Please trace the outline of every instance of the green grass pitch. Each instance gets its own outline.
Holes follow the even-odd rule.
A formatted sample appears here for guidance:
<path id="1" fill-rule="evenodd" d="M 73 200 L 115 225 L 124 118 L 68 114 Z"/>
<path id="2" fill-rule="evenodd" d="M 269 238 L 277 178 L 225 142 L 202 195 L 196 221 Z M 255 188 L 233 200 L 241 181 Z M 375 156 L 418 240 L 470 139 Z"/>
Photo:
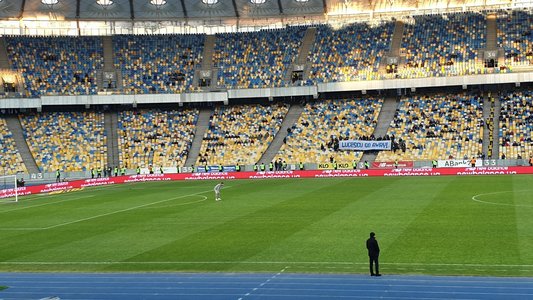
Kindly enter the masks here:
<path id="1" fill-rule="evenodd" d="M 140 183 L 86 189 L 82 191 L 53 195 L 21 197 L 19 203 L 0 203 L 0 271 L 151 272 L 187 271 L 204 272 L 280 272 L 343 273 L 367 273 L 368 258 L 365 243 L 370 231 L 375 231 L 381 248 L 381 271 L 386 274 L 533 276 L 533 176 L 517 176 L 354 178 L 312 179 L 246 180 L 225 181 L 221 202 L 214 201 L 214 181 Z"/>

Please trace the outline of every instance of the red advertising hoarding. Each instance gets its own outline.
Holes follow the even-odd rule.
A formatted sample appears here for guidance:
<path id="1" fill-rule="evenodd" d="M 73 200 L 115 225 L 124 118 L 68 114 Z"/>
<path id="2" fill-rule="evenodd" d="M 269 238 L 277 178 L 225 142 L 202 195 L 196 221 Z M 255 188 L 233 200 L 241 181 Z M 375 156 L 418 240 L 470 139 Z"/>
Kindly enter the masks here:
<path id="1" fill-rule="evenodd" d="M 390 169 L 395 168 L 395 163 L 393 162 L 373 162 L 371 166 L 374 169 Z M 414 164 L 413 165 L 413 161 L 399 161 L 398 164 L 398 168 L 413 168 Z"/>
<path id="2" fill-rule="evenodd" d="M 18 196 L 44 193 L 69 191 L 87 187 L 139 182 L 160 181 L 183 180 L 214 180 L 247 179 L 288 178 L 318 178 L 351 177 L 390 176 L 432 176 L 455 175 L 501 175 L 524 174 L 533 174 L 533 167 L 476 167 L 472 168 L 409 168 L 387 169 L 373 169 L 365 170 L 361 169 L 351 170 L 319 170 L 256 172 L 236 172 L 202 173 L 160 174 L 150 174 L 99 178 L 47 184 L 23 187 L 18 188 Z M 14 197 L 14 193 L 13 189 L 0 190 L 0 198 Z"/>

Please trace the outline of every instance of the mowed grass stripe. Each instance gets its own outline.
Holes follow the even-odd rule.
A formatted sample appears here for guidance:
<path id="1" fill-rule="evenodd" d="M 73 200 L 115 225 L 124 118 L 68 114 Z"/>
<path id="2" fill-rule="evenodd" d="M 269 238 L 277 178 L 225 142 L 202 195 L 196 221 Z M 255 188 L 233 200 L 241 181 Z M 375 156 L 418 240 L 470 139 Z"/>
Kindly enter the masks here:
<path id="1" fill-rule="evenodd" d="M 277 271 L 284 269 L 283 261 L 287 262 L 289 272 L 367 273 L 365 242 L 369 231 L 376 231 L 382 250 L 381 262 L 385 273 L 417 273 L 447 275 L 464 275 L 533 276 L 533 258 L 530 253 L 533 228 L 529 216 L 533 208 L 491 205 L 472 201 L 472 196 L 486 193 L 507 191 L 493 199 L 522 205 L 533 204 L 533 195 L 525 192 L 531 185 L 531 176 L 508 176 L 452 177 L 425 177 L 248 180 L 225 182 L 230 187 L 222 191 L 222 202 L 214 202 L 212 191 L 215 181 L 142 183 L 125 185 L 115 189 L 93 190 L 95 197 L 70 201 L 0 214 L 0 227 L 6 227 L 19 217 L 21 226 L 58 222 L 58 218 L 65 220 L 81 219 L 85 216 L 121 210 L 170 198 L 205 191 L 209 200 L 187 205 L 179 204 L 199 200 L 198 195 L 156 204 L 149 209 L 141 208 L 108 215 L 51 229 L 32 232 L 1 232 L 0 270 L 13 271 Z M 59 201 L 76 196 L 91 195 L 88 190 L 64 195 L 46 200 Z"/>
<path id="2" fill-rule="evenodd" d="M 140 219 L 133 217 L 134 211 L 129 211 L 122 214 L 116 214 L 48 230 L 39 230 L 31 232 L 17 232 L 16 236 L 13 232 L 0 231 L 2 243 L 5 247 L 0 253 L 0 260 L 8 260 L 7 257 L 15 257 L 22 260 L 26 258 L 36 258 L 59 259 L 83 257 L 90 253 L 98 253 L 102 251 L 106 253 L 121 253 L 121 249 L 127 249 L 128 240 L 134 240 L 134 232 L 128 228 L 128 223 L 139 224 L 150 221 L 150 214 L 146 214 Z M 118 209 L 131 208 L 133 204 L 155 202 L 152 192 L 161 193 L 160 184 L 144 184 L 145 188 L 143 193 L 124 190 L 120 192 L 114 191 L 107 193 L 99 193 L 92 203 L 78 202 L 73 207 L 72 203 L 60 203 L 57 207 L 48 206 L 49 211 L 41 211 L 45 208 L 37 208 L 32 212 L 42 218 L 47 217 L 56 224 L 61 220 L 55 218 L 54 210 L 62 210 L 63 215 L 72 214 L 67 220 L 75 220 L 86 216 L 90 213 L 103 213 L 115 211 Z M 129 234 L 118 236 L 113 236 L 109 239 L 105 239 L 105 234 L 118 229 L 125 229 Z M 101 243 L 79 245 L 80 242 L 93 238 Z M 27 215 L 26 219 L 29 225 L 35 225 L 31 215 Z M 191 194 L 191 189 L 175 192 L 183 195 Z M 118 241 L 122 243 L 119 247 L 108 248 L 114 246 L 110 241 Z M 172 189 L 166 188 L 167 192 L 166 196 L 173 196 L 168 191 L 175 191 L 175 185 Z M 102 210 L 95 210 L 99 202 Z M 207 186 L 197 186 L 205 191 Z M 162 213 L 171 213 L 167 210 L 161 210 Z M 102 247 L 95 250 L 96 246 Z M 5 222 L 2 218 L 0 222 Z"/>
<path id="3" fill-rule="evenodd" d="M 44 199 L 37 203 L 37 201 L 32 202 L 28 209 L 11 211 L 2 214 L 2 220 L 3 228 L 30 228 L 43 229 L 78 220 L 111 213 L 157 201 L 173 198 L 172 196 L 178 197 L 189 194 L 193 194 L 200 191 L 209 192 L 208 187 L 198 187 L 198 189 L 177 190 L 176 184 L 146 183 L 143 191 L 135 190 L 135 185 L 126 185 L 119 189 L 93 191 L 89 189 L 82 191 L 85 195 L 71 196 L 78 193 L 68 193 L 64 195 L 68 200 L 56 200 L 61 198 L 55 198 L 50 202 Z M 45 206 L 48 202 L 53 204 Z"/>
<path id="4" fill-rule="evenodd" d="M 389 248 L 389 255 L 398 261 L 428 264 L 443 262 L 458 264 L 516 264 L 519 256 L 517 246 L 516 219 L 513 206 L 506 208 L 480 204 L 471 200 L 471 195 L 485 192 L 493 186 L 497 189 L 512 186 L 513 177 L 453 177 L 448 186 L 432 198 L 430 204 L 420 213 L 409 227 L 398 238 Z"/>
<path id="5" fill-rule="evenodd" d="M 518 235 L 517 247 L 519 250 L 519 259 L 516 260 L 516 263 L 522 262 L 529 262 L 533 261 L 533 241 L 533 201 L 528 201 L 532 198 L 533 192 L 533 176 L 516 176 L 518 177 L 513 177 L 514 181 L 513 189 L 518 192 L 513 195 L 508 193 L 500 196 L 511 197 L 515 204 L 522 205 L 519 207 L 509 207 L 515 210 L 517 235 Z"/>
<path id="6" fill-rule="evenodd" d="M 194 205 L 187 207 L 178 207 L 174 210 L 166 208 L 159 210 L 133 210 L 125 213 L 92 220 L 46 231 L 56 232 L 61 238 L 55 237 L 51 240 L 56 240 L 53 246 L 46 243 L 39 248 L 27 249 L 25 255 L 17 259 L 35 261 L 44 256 L 51 260 L 61 261 L 74 256 L 73 260 L 83 260 L 88 259 L 99 260 L 121 260 L 174 240 L 182 234 L 188 234 L 201 229 L 197 225 L 183 226 L 183 221 L 188 219 L 192 220 L 208 211 L 219 214 L 217 209 L 200 209 L 197 213 L 188 211 L 194 209 Z M 204 183 L 204 186 L 198 186 L 204 190 L 207 188 L 212 189 L 214 183 Z M 153 198 L 148 187 L 144 191 L 147 197 Z M 46 236 L 51 234 L 37 233 L 29 238 L 39 240 L 34 235 L 41 235 Z M 229 215 L 225 215 L 215 218 L 223 221 Z M 179 228 L 171 225 L 177 220 L 180 224 Z M 180 191 L 179 187 L 171 189 L 172 193 Z M 220 204 L 211 200 L 210 205 Z M 183 192 L 190 192 L 190 189 L 184 189 Z M 67 232 L 64 238 L 62 232 Z"/>
<path id="7" fill-rule="evenodd" d="M 271 247 L 255 256 L 251 260 L 260 261 L 275 257 L 289 261 L 299 257 L 306 257 L 311 261 L 343 261 L 357 263 L 367 263 L 368 258 L 365 243 L 370 231 L 374 231 L 378 233 L 381 248 L 386 254 L 389 245 L 394 241 L 395 237 L 401 234 L 431 200 L 433 194 L 446 187 L 446 183 L 434 178 L 425 178 L 416 182 L 407 178 L 388 178 L 384 181 L 377 178 L 366 178 L 362 181 L 346 180 L 341 190 L 351 191 L 345 195 L 354 199 L 347 206 L 302 229 L 283 241 L 275 247 Z M 416 187 L 421 184 L 427 184 L 433 186 L 433 190 L 428 192 Z M 402 189 L 410 190 L 409 194 L 399 193 Z M 299 245 L 309 245 L 304 248 Z"/>
<path id="8" fill-rule="evenodd" d="M 261 191 L 260 196 L 276 199 L 283 199 L 263 208 L 211 227 L 194 235 L 184 238 L 134 258 L 138 260 L 145 261 L 152 257 L 166 257 L 170 259 L 196 261 L 217 260 L 233 260 L 237 266 L 242 261 L 255 258 L 262 252 L 280 248 L 286 240 L 290 240 L 294 234 L 344 208 L 365 195 L 373 192 L 375 188 L 362 186 L 355 195 L 351 191 L 357 182 L 349 179 L 340 179 L 324 181 L 319 179 L 306 180 L 294 182 L 287 188 L 287 181 L 278 181 L 276 185 L 271 185 L 267 194 Z M 298 248 L 290 250 L 282 256 L 278 256 L 276 260 L 294 260 L 302 246 L 311 247 L 309 251 L 319 253 L 327 250 L 326 246 L 335 247 L 335 245 L 324 243 L 315 248 L 309 241 L 304 241 Z M 218 266 L 219 270 L 232 270 L 234 266 L 225 264 Z M 242 191 L 244 195 L 253 195 L 256 188 L 254 184 L 249 191 Z M 227 212 L 231 213 L 234 209 L 232 204 L 234 199 L 230 197 L 232 202 L 228 204 Z M 394 181 L 380 182 L 381 187 Z M 196 270 L 201 270 L 202 266 L 192 266 Z M 315 236 L 310 234 L 309 239 L 314 240 Z M 250 197 L 249 201 L 253 201 L 255 197 Z M 188 266 L 183 266 L 185 271 Z M 321 254 L 322 259 L 325 253 Z M 173 248 L 173 253 L 169 255 Z"/>

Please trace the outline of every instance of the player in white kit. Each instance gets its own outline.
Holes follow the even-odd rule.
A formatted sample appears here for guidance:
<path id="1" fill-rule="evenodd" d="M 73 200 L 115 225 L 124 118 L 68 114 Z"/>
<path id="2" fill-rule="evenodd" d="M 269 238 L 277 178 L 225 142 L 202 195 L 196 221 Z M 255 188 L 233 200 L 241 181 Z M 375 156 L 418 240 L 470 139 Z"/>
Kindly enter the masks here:
<path id="1" fill-rule="evenodd" d="M 220 195 L 220 191 L 222 188 L 224 184 L 222 183 L 224 182 L 221 182 L 214 187 L 215 195 L 215 199 L 216 201 L 220 201 L 221 200 Z"/>

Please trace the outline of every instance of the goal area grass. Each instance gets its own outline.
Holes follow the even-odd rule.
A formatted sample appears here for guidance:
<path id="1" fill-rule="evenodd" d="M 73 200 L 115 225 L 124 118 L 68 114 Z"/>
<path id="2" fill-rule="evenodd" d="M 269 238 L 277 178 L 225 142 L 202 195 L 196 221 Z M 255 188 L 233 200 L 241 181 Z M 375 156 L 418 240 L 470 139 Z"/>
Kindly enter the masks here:
<path id="1" fill-rule="evenodd" d="M 184 181 L 129 184 L 90 188 L 75 192 L 20 197 L 18 203 L 0 203 L 0 271 L 42 272 L 258 272 L 353 273 L 368 274 L 368 258 L 365 242 L 370 232 L 375 232 L 381 249 L 380 270 L 385 274 L 476 275 L 503 276 L 533 276 L 533 177 L 525 175 L 500 176 L 394 177 L 310 179 L 227 180 L 221 193 L 222 201 L 215 201 L 213 188 L 217 181 Z"/>

